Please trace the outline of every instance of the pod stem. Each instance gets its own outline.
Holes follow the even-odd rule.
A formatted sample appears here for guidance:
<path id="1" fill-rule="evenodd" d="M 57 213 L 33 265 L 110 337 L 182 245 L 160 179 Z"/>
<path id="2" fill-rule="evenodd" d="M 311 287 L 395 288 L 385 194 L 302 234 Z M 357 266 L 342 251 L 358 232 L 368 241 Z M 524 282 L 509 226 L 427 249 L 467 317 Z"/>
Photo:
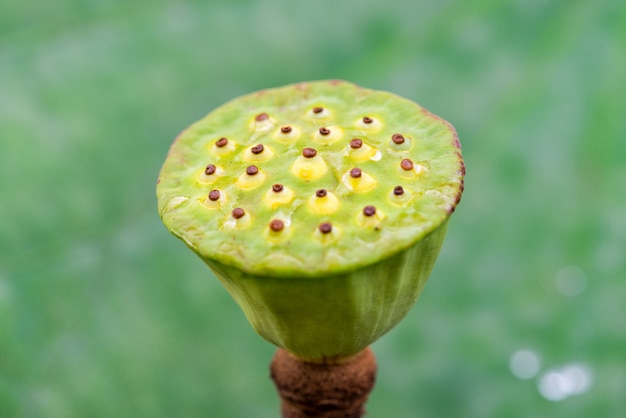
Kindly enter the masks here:
<path id="1" fill-rule="evenodd" d="M 364 406 L 370 393 L 374 386 L 377 366 L 372 350 L 368 347 L 356 355 L 338 362 L 328 363 L 318 363 L 306 361 L 298 358 L 283 349 L 278 349 L 270 365 L 271 376 L 281 399 L 281 410 L 283 418 L 361 418 L 365 413 Z"/>

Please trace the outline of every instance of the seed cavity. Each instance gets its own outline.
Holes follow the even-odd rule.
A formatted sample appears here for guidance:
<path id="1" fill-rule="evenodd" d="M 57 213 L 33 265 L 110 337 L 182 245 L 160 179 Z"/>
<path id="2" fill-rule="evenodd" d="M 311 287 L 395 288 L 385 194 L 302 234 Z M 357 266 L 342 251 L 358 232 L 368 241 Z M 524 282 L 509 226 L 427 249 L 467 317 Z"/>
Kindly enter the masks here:
<path id="1" fill-rule="evenodd" d="M 231 214 L 234 219 L 239 219 L 245 216 L 246 213 L 244 209 L 237 207 L 232 210 Z"/>
<path id="2" fill-rule="evenodd" d="M 410 171 L 413 170 L 414 166 L 414 163 L 409 159 L 405 159 L 407 158 L 403 159 L 402 160 L 400 164 L 401 168 L 406 171 Z"/>
<path id="3" fill-rule="evenodd" d="M 293 191 L 286 187 L 281 184 L 275 184 L 264 194 L 263 201 L 265 205 L 273 209 L 274 209 L 282 205 L 290 204 L 294 197 Z"/>
<path id="4" fill-rule="evenodd" d="M 327 172 L 328 168 L 326 162 L 319 156 L 315 150 L 311 148 L 309 149 L 305 148 L 301 156 L 298 157 L 291 166 L 291 171 L 293 175 L 305 181 L 314 180 L 323 176 Z M 312 150 L 312 152 L 306 150 Z"/>
<path id="5" fill-rule="evenodd" d="M 258 163 L 267 161 L 272 158 L 274 154 L 270 147 L 267 147 L 262 144 L 258 144 L 246 148 L 243 154 L 242 159 L 246 162 L 254 163 Z"/>
<path id="6" fill-rule="evenodd" d="M 349 171 L 350 177 L 351 177 L 356 179 L 361 177 L 362 173 L 361 169 L 357 167 L 353 168 Z"/>
<path id="7" fill-rule="evenodd" d="M 335 143 L 343 137 L 343 130 L 338 126 L 325 126 L 320 128 L 314 133 L 313 138 L 314 142 L 320 143 L 325 145 Z"/>
<path id="8" fill-rule="evenodd" d="M 363 143 L 361 139 L 355 138 L 350 141 L 350 148 L 354 149 L 358 149 L 362 147 L 363 145 Z"/>
<path id="9" fill-rule="evenodd" d="M 263 112 L 256 115 L 251 123 L 251 129 L 258 132 L 262 132 L 270 130 L 274 125 L 268 113 Z"/>
<path id="10" fill-rule="evenodd" d="M 212 145 L 211 151 L 216 155 L 221 157 L 226 155 L 234 151 L 236 147 L 234 141 L 230 140 L 225 137 L 221 137 Z"/>
<path id="11" fill-rule="evenodd" d="M 369 132 L 375 132 L 379 130 L 383 126 L 380 120 L 374 117 L 366 116 L 356 121 L 356 126 Z"/>
<path id="12" fill-rule="evenodd" d="M 251 165 L 246 168 L 245 172 L 240 175 L 237 181 L 238 186 L 243 189 L 251 189 L 256 187 L 262 184 L 266 177 L 259 169 L 256 165 Z"/>
<path id="13" fill-rule="evenodd" d="M 405 137 L 402 135 L 398 133 L 392 135 L 392 140 L 395 144 L 399 145 L 404 143 L 405 141 Z"/>
<path id="14" fill-rule="evenodd" d="M 363 207 L 363 214 L 368 217 L 374 216 L 376 213 L 376 209 L 374 206 L 370 205 Z"/>
<path id="15" fill-rule="evenodd" d="M 206 166 L 204 173 L 208 176 L 213 175 L 216 171 L 216 166 L 212 164 L 210 164 Z"/>
<path id="16" fill-rule="evenodd" d="M 269 227 L 270 229 L 275 232 L 279 232 L 283 230 L 285 226 L 283 221 L 278 219 L 274 219 L 270 222 Z"/>
<path id="17" fill-rule="evenodd" d="M 359 168 L 354 168 L 342 175 L 342 183 L 350 190 L 356 192 L 365 192 L 371 190 L 375 187 L 377 183 L 375 179 L 371 176 Z"/>
<path id="18" fill-rule="evenodd" d="M 388 201 L 397 206 L 404 206 L 412 200 L 413 195 L 410 191 L 405 189 L 401 185 L 397 185 L 391 190 L 388 195 Z"/>
<path id="19" fill-rule="evenodd" d="M 215 189 L 209 192 L 208 197 L 209 200 L 214 202 L 219 200 L 221 196 L 221 194 L 219 190 Z"/>
<path id="20" fill-rule="evenodd" d="M 300 136 L 300 132 L 295 126 L 289 125 L 284 125 L 275 131 L 273 136 L 276 141 L 286 144 L 292 143 L 296 141 Z"/>
<path id="21" fill-rule="evenodd" d="M 211 209 L 216 209 L 220 207 L 220 205 L 224 203 L 226 197 L 224 193 L 216 189 L 212 189 L 208 194 L 203 203 L 207 207 Z"/>
<path id="22" fill-rule="evenodd" d="M 310 211 L 315 214 L 321 214 L 326 215 L 334 213 L 339 209 L 340 204 L 339 200 L 335 194 L 324 189 L 319 189 L 308 199 L 307 205 Z"/>
<path id="23" fill-rule="evenodd" d="M 325 223 L 321 223 L 318 227 L 319 231 L 323 234 L 330 234 L 328 233 L 332 232 L 332 224 L 329 222 L 323 222 Z"/>
<path id="24" fill-rule="evenodd" d="M 375 206 L 371 205 L 368 205 L 363 208 L 363 210 L 357 214 L 356 220 L 359 225 L 372 228 L 376 230 L 380 230 L 382 221 L 384 220 L 386 216 L 381 210 L 377 210 Z"/>

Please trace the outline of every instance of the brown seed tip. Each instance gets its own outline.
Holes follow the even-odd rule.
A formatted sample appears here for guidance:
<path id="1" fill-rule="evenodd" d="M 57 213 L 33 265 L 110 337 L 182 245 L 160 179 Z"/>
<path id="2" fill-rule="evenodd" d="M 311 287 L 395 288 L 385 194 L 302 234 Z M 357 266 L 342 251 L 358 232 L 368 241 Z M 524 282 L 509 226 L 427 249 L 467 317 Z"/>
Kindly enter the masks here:
<path id="1" fill-rule="evenodd" d="M 322 113 L 324 109 L 322 108 L 324 107 L 315 107 L 312 109 L 313 113 L 317 114 Z"/>
<path id="2" fill-rule="evenodd" d="M 358 149 L 362 147 L 363 143 L 361 139 L 355 138 L 350 141 L 350 147 L 353 149 Z"/>
<path id="3" fill-rule="evenodd" d="M 394 143 L 399 145 L 405 142 L 405 140 L 404 136 L 398 133 L 397 133 L 393 135 L 392 136 L 392 140 Z"/>
<path id="4" fill-rule="evenodd" d="M 327 196 L 327 191 L 324 189 L 320 189 L 316 191 L 316 195 L 319 199 L 320 198 Z"/>
<path id="5" fill-rule="evenodd" d="M 272 231 L 277 232 L 278 232 L 284 229 L 284 222 L 278 219 L 274 219 L 270 222 L 269 226 Z"/>
<path id="6" fill-rule="evenodd" d="M 330 222 L 326 222 L 321 224 L 318 226 L 319 231 L 323 234 L 327 234 L 331 232 L 332 230 L 332 225 Z"/>
<path id="7" fill-rule="evenodd" d="M 360 178 L 362 173 L 361 169 L 357 167 L 350 169 L 350 176 L 353 178 Z"/>
<path id="8" fill-rule="evenodd" d="M 284 187 L 283 186 L 282 184 L 274 184 L 272 187 L 272 191 L 276 193 L 278 193 L 282 191 Z"/>
<path id="9" fill-rule="evenodd" d="M 215 190 L 211 190 L 208 195 L 209 200 L 214 201 L 216 201 L 220 199 L 221 194 L 219 190 L 213 189 Z"/>
<path id="10" fill-rule="evenodd" d="M 259 113 L 255 118 L 255 120 L 260 122 L 263 121 L 267 120 L 269 117 L 270 116 L 266 113 Z"/>
<path id="11" fill-rule="evenodd" d="M 302 152 L 302 155 L 306 158 L 312 158 L 316 156 L 317 155 L 317 151 L 315 149 L 311 148 L 304 148 Z"/>
<path id="12" fill-rule="evenodd" d="M 216 166 L 212 164 L 210 164 L 206 166 L 205 171 L 204 171 L 206 175 L 211 175 L 215 173 L 216 171 Z"/>
<path id="13" fill-rule="evenodd" d="M 406 171 L 409 171 L 413 169 L 414 167 L 414 163 L 409 159 L 403 159 L 400 164 L 402 169 Z"/>
<path id="14" fill-rule="evenodd" d="M 245 213 L 244 209 L 240 208 L 234 208 L 231 213 L 233 218 L 235 219 L 239 219 L 243 217 L 245 214 Z"/>
<path id="15" fill-rule="evenodd" d="M 228 142 L 228 139 L 225 137 L 223 137 L 216 141 L 215 145 L 220 148 L 226 146 Z"/>
<path id="16" fill-rule="evenodd" d="M 373 119 L 367 116 L 365 116 L 365 118 L 364 116 L 362 120 L 363 122 L 363 123 L 367 124 L 371 124 L 373 121 Z"/>
<path id="17" fill-rule="evenodd" d="M 404 190 L 402 186 L 398 185 L 393 190 L 394 195 L 399 196 L 403 195 L 404 194 Z"/>
<path id="18" fill-rule="evenodd" d="M 325 127 L 321 127 L 319 130 L 319 132 L 320 134 L 325 136 L 330 134 L 331 130 Z"/>
<path id="19" fill-rule="evenodd" d="M 262 144 L 258 144 L 251 148 L 251 152 L 254 154 L 259 154 L 263 152 L 264 151 L 264 147 Z"/>
<path id="20" fill-rule="evenodd" d="M 370 217 L 376 214 L 376 209 L 374 206 L 368 205 L 363 208 L 363 214 L 366 216 Z"/>
<path id="21" fill-rule="evenodd" d="M 281 133 L 286 134 L 290 133 L 292 131 L 292 127 L 287 125 L 286 126 L 282 126 L 280 130 L 281 130 Z"/>
<path id="22" fill-rule="evenodd" d="M 246 173 L 251 176 L 255 175 L 259 172 L 258 168 L 254 165 L 251 165 L 246 168 Z"/>

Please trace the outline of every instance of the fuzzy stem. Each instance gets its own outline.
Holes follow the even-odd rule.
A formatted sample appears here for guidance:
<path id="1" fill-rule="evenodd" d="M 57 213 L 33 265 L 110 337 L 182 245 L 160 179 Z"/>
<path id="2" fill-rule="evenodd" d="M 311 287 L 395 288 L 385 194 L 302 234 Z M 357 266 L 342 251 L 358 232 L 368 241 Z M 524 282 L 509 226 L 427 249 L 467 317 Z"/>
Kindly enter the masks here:
<path id="1" fill-rule="evenodd" d="M 354 356 L 339 362 L 331 363 L 315 363 L 302 360 L 292 355 L 282 348 L 278 350 L 270 365 L 271 377 L 281 398 L 281 409 L 283 418 L 361 418 L 365 413 L 364 405 L 375 383 L 376 369 L 376 361 L 372 351 L 369 347 Z"/>

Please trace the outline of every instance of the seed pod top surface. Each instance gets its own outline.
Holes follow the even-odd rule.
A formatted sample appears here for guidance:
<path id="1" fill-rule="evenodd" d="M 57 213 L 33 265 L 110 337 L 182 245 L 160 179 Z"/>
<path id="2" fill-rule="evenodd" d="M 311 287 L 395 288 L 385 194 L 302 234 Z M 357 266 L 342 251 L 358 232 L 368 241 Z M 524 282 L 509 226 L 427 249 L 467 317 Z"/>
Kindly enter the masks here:
<path id="1" fill-rule="evenodd" d="M 407 99 L 385 92 L 365 89 L 344 81 L 322 81 L 297 84 L 261 91 L 235 99 L 218 108 L 182 132 L 172 146 L 159 176 L 157 190 L 159 213 L 168 229 L 206 260 L 214 260 L 251 274 L 307 277 L 322 276 L 364 267 L 406 249 L 444 223 L 458 204 L 463 188 L 464 167 L 456 132 L 450 124 Z"/>

